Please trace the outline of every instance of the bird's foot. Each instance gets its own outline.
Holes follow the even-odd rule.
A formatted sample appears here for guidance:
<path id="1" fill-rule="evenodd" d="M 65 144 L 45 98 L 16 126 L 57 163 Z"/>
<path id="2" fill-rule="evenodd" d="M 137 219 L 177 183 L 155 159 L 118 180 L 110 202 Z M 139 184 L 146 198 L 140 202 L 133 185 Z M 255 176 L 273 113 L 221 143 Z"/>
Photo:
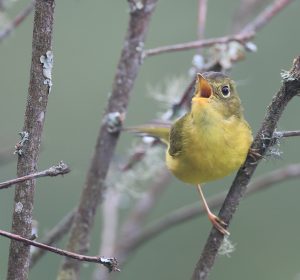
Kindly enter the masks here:
<path id="1" fill-rule="evenodd" d="M 228 235 L 229 236 L 230 234 L 231 233 L 224 228 L 228 226 L 227 224 L 228 223 L 226 223 L 218 217 L 212 213 L 209 213 L 208 216 L 209 219 L 213 225 L 218 231 L 224 235 Z"/>
<path id="2" fill-rule="evenodd" d="M 253 160 L 254 161 L 253 164 L 255 164 L 264 157 L 259 153 L 259 149 L 255 149 L 251 148 L 249 150 L 249 155 Z"/>

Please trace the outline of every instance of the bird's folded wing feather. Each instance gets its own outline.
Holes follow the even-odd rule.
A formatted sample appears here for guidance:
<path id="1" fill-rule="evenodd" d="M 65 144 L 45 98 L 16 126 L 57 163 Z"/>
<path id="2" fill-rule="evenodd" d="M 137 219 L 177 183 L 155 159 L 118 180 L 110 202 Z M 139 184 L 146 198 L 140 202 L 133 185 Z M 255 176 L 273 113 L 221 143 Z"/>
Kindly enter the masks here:
<path id="1" fill-rule="evenodd" d="M 174 157 L 179 156 L 182 151 L 183 147 L 183 127 L 185 120 L 186 122 L 186 117 L 182 117 L 182 118 L 176 121 L 171 128 L 170 133 L 170 143 L 168 151 L 171 156 Z"/>

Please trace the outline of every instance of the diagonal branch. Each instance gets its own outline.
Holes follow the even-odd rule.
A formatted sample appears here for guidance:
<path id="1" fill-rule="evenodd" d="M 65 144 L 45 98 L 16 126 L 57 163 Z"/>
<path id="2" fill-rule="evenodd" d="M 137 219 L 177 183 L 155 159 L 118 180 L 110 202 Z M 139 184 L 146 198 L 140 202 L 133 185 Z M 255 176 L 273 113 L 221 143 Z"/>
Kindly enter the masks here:
<path id="1" fill-rule="evenodd" d="M 272 143 L 272 136 L 276 128 L 277 123 L 289 101 L 300 92 L 300 56 L 294 60 L 292 69 L 282 75 L 283 81 L 281 88 L 273 98 L 267 109 L 266 115 L 260 129 L 257 134 L 251 147 L 253 149 L 257 151 L 260 155 L 264 156 Z M 220 211 L 219 216 L 225 223 L 229 224 L 238 206 L 240 201 L 245 194 L 250 180 L 256 169 L 258 162 L 253 162 L 253 158 L 249 154 L 245 162 L 238 172 L 234 180 L 227 196 Z M 223 241 L 224 236 L 214 229 L 212 229 L 199 260 L 196 265 L 192 279 L 195 280 L 203 280 L 207 279 L 209 273 L 212 268 L 219 249 Z"/>
<path id="2" fill-rule="evenodd" d="M 108 258 L 96 256 L 87 256 L 78 254 L 64 250 L 54 247 L 22 237 L 18 235 L 14 234 L 1 230 L 0 231 L 0 235 L 24 244 L 29 248 L 31 247 L 29 245 L 37 247 L 41 249 L 46 250 L 53 253 L 64 256 L 81 261 L 96 263 L 101 264 L 107 267 L 109 271 L 120 271 L 116 259 L 112 258 Z M 16 278 L 14 279 L 18 279 L 20 278 Z"/>
<path id="3" fill-rule="evenodd" d="M 142 61 L 142 52 L 151 17 L 156 5 L 157 0 L 146 0 L 142 1 L 129 1 L 130 11 L 130 18 L 127 32 L 114 80 L 112 92 L 106 108 L 104 119 L 100 121 L 101 125 L 93 157 L 86 179 L 81 196 L 77 213 L 76 213 L 67 247 L 69 251 L 75 251 L 81 253 L 87 252 L 89 247 L 89 240 L 90 232 L 92 228 L 97 207 L 102 200 L 103 195 L 105 191 L 105 181 L 111 159 L 114 153 L 116 145 L 118 141 L 123 120 L 128 106 L 130 95 Z M 58 275 L 58 279 L 66 279 L 65 274 L 79 278 L 79 274 L 80 266 L 78 262 L 66 259 Z"/>
<path id="4" fill-rule="evenodd" d="M 46 176 L 52 177 L 66 174 L 70 172 L 70 168 L 65 163 L 61 161 L 58 165 L 53 166 L 45 170 L 20 177 L 0 183 L 0 190 L 3 189 L 8 188 L 15 184 L 30 180 L 37 178 L 44 177 L 48 177 Z"/>

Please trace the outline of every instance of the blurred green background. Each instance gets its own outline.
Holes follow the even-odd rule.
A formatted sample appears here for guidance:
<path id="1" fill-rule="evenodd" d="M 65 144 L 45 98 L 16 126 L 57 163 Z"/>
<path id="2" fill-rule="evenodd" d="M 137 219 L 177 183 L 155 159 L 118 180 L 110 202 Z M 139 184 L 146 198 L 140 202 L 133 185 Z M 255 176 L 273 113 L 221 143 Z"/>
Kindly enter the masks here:
<path id="1" fill-rule="evenodd" d="M 126 1 L 95 1 L 65 0 L 57 2 L 56 8 L 54 38 L 54 59 L 53 86 L 49 101 L 43 138 L 43 150 L 40 156 L 39 169 L 44 169 L 62 160 L 70 165 L 72 172 L 64 177 L 39 179 L 36 191 L 34 216 L 39 222 L 40 237 L 77 203 L 93 151 L 104 107 L 109 94 L 128 21 L 128 7 Z M 241 204 L 230 228 L 232 241 L 236 246 L 236 251 L 229 257 L 219 257 L 209 279 L 300 279 L 300 243 L 299 230 L 300 194 L 299 181 L 289 181 L 245 199 Z M 254 41 L 258 47 L 257 53 L 247 54 L 246 60 L 236 65 L 231 76 L 240 83 L 238 88 L 245 108 L 245 114 L 254 131 L 258 128 L 265 112 L 265 108 L 280 85 L 280 70 L 289 69 L 293 58 L 300 53 L 299 22 L 300 1 L 295 1 L 258 33 Z M 211 227 L 205 216 L 193 220 L 165 232 L 138 250 L 118 275 L 118 279 L 189 279 Z M 22 128 L 28 85 L 31 54 L 32 14 L 11 36 L 0 44 L 0 77 L 1 91 L 0 114 L 1 124 L 0 149 L 12 148 L 18 140 L 18 133 Z M 148 121 L 156 116 L 161 107 L 147 92 L 147 86 L 164 85 L 165 79 L 185 75 L 190 67 L 193 51 L 160 55 L 147 59 L 142 66 L 132 94 L 126 124 L 137 124 Z M 164 0 L 159 2 L 151 23 L 145 48 L 188 41 L 196 39 L 197 1 Z M 210 0 L 208 4 L 208 13 L 206 37 L 213 37 L 228 34 L 231 27 L 232 17 L 239 1 L 224 1 Z M 170 188 L 164 193 L 150 216 L 149 221 L 180 207 L 198 200 L 196 191 L 173 179 Z M 299 162 L 299 137 L 281 141 L 282 159 L 264 161 L 259 166 L 255 176 L 288 164 Z M 30 273 L 30 279 L 54 279 L 62 258 L 48 253 Z M 14 189 L 0 191 L 0 229 L 10 230 Z M 279 130 L 299 129 L 299 98 L 294 98 L 279 123 Z M 5 280 L 9 240 L 0 237 L 0 278 Z M 16 157 L 11 154 L 11 162 L 0 166 L 0 182 L 16 176 Z M 93 232 L 93 240 L 90 254 L 97 254 L 102 216 L 98 214 Z M 229 187 L 232 177 L 211 184 L 205 190 L 207 196 Z M 116 152 L 123 156 L 131 145 L 132 136 L 122 135 Z M 11 19 L 26 3 L 19 1 L 7 11 Z M 82 279 L 89 279 L 95 266 L 91 264 L 82 267 Z M 63 247 L 65 243 L 61 242 L 58 246 Z"/>

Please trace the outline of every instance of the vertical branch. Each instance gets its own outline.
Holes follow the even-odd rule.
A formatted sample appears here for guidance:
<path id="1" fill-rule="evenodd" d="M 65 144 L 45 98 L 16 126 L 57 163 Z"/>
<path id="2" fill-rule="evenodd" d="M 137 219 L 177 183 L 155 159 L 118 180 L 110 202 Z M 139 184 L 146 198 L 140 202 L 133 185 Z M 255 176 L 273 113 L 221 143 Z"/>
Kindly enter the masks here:
<path id="1" fill-rule="evenodd" d="M 127 32 L 114 80 L 112 92 L 107 105 L 104 118 L 101 122 L 101 126 L 91 164 L 87 174 L 86 181 L 81 196 L 77 213 L 75 217 L 67 247 L 71 251 L 82 253 L 87 252 L 89 247 L 89 238 L 91 229 L 93 225 L 95 213 L 98 205 L 101 201 L 105 188 L 105 180 L 110 162 L 112 158 L 119 136 L 120 130 L 129 101 L 129 96 L 141 65 L 143 48 L 151 16 L 155 8 L 157 0 L 134 1 L 129 1 L 130 9 L 130 18 Z M 58 279 L 78 279 L 79 275 L 80 263 L 66 258 L 59 273 Z"/>
<path id="2" fill-rule="evenodd" d="M 51 80 L 52 56 L 51 50 L 52 45 L 53 20 L 55 0 L 37 0 L 35 7 L 32 47 L 32 55 L 29 88 L 22 136 L 25 137 L 23 143 L 22 147 L 18 147 L 18 158 L 17 173 L 18 177 L 33 173 L 37 171 L 37 164 L 40 148 L 41 137 L 43 129 L 48 98 Z M 12 232 L 26 238 L 30 238 L 32 227 L 32 214 L 34 198 L 35 184 L 35 179 L 17 184 L 15 192 L 14 203 L 14 208 L 12 226 Z M 16 279 L 21 280 L 28 278 L 30 247 L 22 243 L 15 241 L 11 241 L 9 255 L 7 279 L 10 280 Z"/>

